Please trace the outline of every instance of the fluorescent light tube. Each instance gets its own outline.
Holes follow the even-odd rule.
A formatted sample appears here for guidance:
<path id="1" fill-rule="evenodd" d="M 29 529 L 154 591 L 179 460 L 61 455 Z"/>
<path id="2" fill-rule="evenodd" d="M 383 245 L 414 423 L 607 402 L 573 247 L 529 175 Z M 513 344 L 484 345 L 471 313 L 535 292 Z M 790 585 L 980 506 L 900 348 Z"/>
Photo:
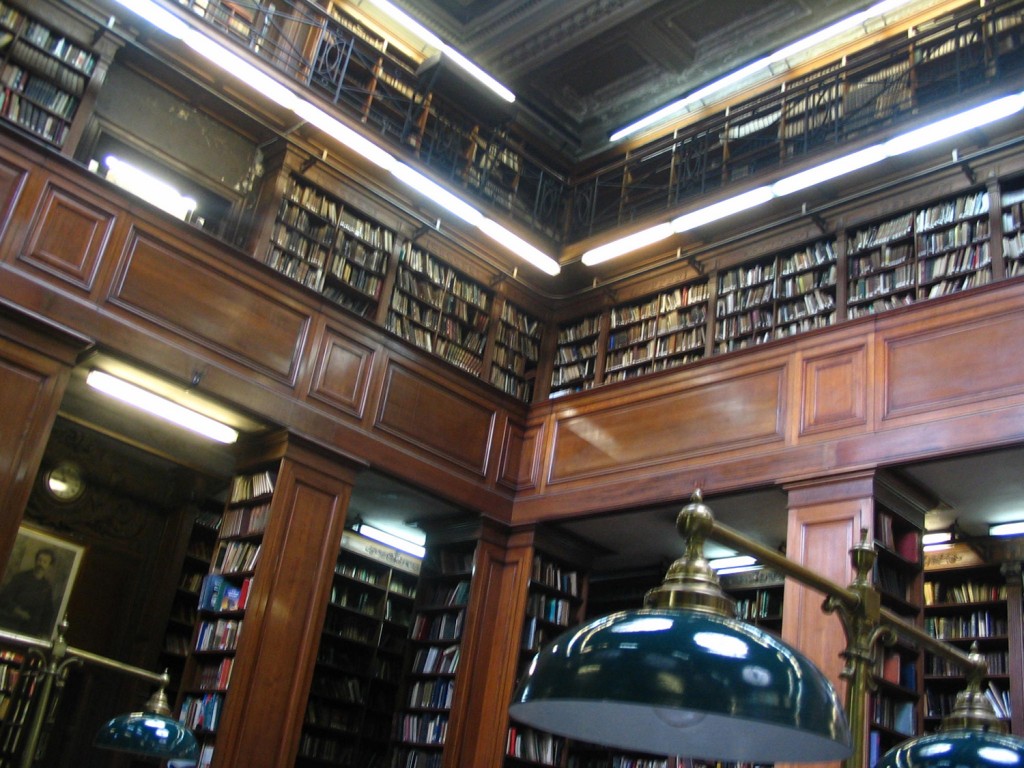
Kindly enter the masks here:
<path id="1" fill-rule="evenodd" d="M 998 524 L 989 526 L 989 536 L 1010 536 L 1024 534 L 1024 521 L 1016 521 L 1014 522 Z"/>
<path id="2" fill-rule="evenodd" d="M 586 251 L 581 258 L 582 262 L 589 267 L 611 259 L 653 244 L 670 237 L 675 232 L 671 224 L 666 223 L 654 226 L 602 245 L 596 248 Z"/>
<path id="3" fill-rule="evenodd" d="M 370 2 L 416 35 L 427 44 L 441 51 L 460 67 L 507 102 L 513 103 L 516 97 L 511 91 L 456 50 L 445 43 L 431 31 L 403 11 L 386 0 L 370 0 Z"/>
<path id="4" fill-rule="evenodd" d="M 952 532 L 948 531 L 940 531 L 940 532 L 923 533 L 922 540 L 923 545 L 932 545 L 950 542 L 952 539 Z"/>
<path id="5" fill-rule="evenodd" d="M 238 432 L 232 428 L 213 419 L 124 380 L 98 370 L 93 370 L 88 375 L 86 381 L 92 387 L 119 400 L 179 426 L 223 443 L 234 443 L 238 437 Z"/>
<path id="6" fill-rule="evenodd" d="M 103 160 L 108 169 L 106 177 L 110 182 L 158 207 L 168 213 L 183 220 L 197 207 L 196 200 L 181 193 L 171 185 L 132 164 L 113 155 L 108 155 Z"/>
<path id="7" fill-rule="evenodd" d="M 887 154 L 882 146 L 875 145 L 782 179 L 774 183 L 771 188 L 776 196 L 784 196 L 863 168 L 878 162 L 886 158 Z"/>
<path id="8" fill-rule="evenodd" d="M 954 136 L 1014 114 L 1024 108 L 1024 93 L 1019 93 L 1004 97 L 932 123 L 923 127 L 895 137 L 882 144 L 888 156 L 896 156 Z"/>
<path id="9" fill-rule="evenodd" d="M 389 532 L 361 522 L 356 528 L 357 532 L 367 537 L 392 547 L 406 552 L 419 558 L 423 558 L 425 554 L 425 548 L 421 545 L 398 536 Z"/>
<path id="10" fill-rule="evenodd" d="M 476 225 L 484 233 L 516 255 L 535 266 L 542 271 L 553 276 L 559 274 L 560 266 L 556 260 L 544 253 L 504 227 L 489 219 L 485 218 Z"/>
<path id="11" fill-rule="evenodd" d="M 774 198 L 774 192 L 770 186 L 762 186 L 676 218 L 670 223 L 674 232 L 679 233 L 687 231 L 701 225 L 706 224 L 765 203 Z"/>
<path id="12" fill-rule="evenodd" d="M 712 559 L 708 561 L 709 566 L 716 571 L 723 569 L 728 569 L 755 565 L 757 562 L 754 557 L 743 555 L 737 555 Z"/>

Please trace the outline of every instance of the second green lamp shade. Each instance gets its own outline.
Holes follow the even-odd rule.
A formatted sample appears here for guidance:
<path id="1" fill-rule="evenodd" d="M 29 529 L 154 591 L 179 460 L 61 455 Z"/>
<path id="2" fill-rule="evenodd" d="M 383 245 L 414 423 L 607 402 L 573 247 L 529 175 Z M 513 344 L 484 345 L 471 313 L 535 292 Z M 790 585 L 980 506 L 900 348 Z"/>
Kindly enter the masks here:
<path id="1" fill-rule="evenodd" d="M 734 619 L 696 611 L 651 608 L 617 613 L 566 632 L 538 654 L 516 692 L 509 713 L 521 724 L 582 741 L 642 753 L 734 761 L 769 762 L 818 762 L 844 759 L 851 751 L 851 733 L 833 685 L 805 657 L 762 630 Z"/>

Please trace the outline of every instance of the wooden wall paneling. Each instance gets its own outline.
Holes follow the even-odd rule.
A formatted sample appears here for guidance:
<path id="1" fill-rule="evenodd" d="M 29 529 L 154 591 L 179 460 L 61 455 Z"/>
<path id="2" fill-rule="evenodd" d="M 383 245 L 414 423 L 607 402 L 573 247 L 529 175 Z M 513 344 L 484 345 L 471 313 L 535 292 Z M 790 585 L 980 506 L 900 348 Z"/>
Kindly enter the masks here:
<path id="1" fill-rule="evenodd" d="M 28 182 L 33 166 L 25 155 L 12 152 L 8 147 L 0 145 L 0 261 L 13 256 L 17 253 L 16 243 L 20 242 L 19 231 L 24 227 L 24 223 L 19 223 L 13 216 L 14 211 L 19 202 Z"/>
<path id="2" fill-rule="evenodd" d="M 1024 318 L 1018 302 L 1000 295 L 1001 291 L 995 290 L 989 295 L 964 297 L 955 314 L 938 312 L 926 314 L 919 323 L 879 330 L 879 356 L 884 396 L 879 403 L 878 422 L 881 428 L 915 419 L 922 420 L 939 411 L 947 415 L 993 407 L 996 401 L 1024 403 Z"/>
<path id="3" fill-rule="evenodd" d="M 367 343 L 365 337 L 361 338 L 345 329 L 328 323 L 317 341 L 312 380 L 309 387 L 309 397 L 362 421 L 366 416 L 372 374 L 380 348 Z"/>
<path id="4" fill-rule="evenodd" d="M 473 586 L 462 637 L 459 676 L 452 705 L 443 759 L 444 768 L 469 768 L 501 765 L 505 751 L 508 725 L 508 707 L 515 685 L 523 620 L 534 552 L 532 531 L 504 529 L 484 519 L 474 565 Z"/>
<path id="5" fill-rule="evenodd" d="M 333 572 L 355 474 L 354 466 L 296 443 L 290 441 L 280 466 L 261 557 L 260 578 L 255 580 L 232 671 L 231 694 L 226 699 L 214 755 L 214 768 L 241 765 L 293 765 L 297 752 L 305 706 L 315 663 L 320 630 L 324 622 Z"/>
<path id="6" fill-rule="evenodd" d="M 643 398 L 629 398 L 600 409 L 583 407 L 568 410 L 555 418 L 552 454 L 549 459 L 546 482 L 550 485 L 612 472 L 618 473 L 704 454 L 725 452 L 783 442 L 788 368 L 786 359 L 777 359 L 759 368 L 735 368 L 671 391 L 652 392 Z"/>
<path id="7" fill-rule="evenodd" d="M 4 512 L 0 517 L 0 562 L 7 561 L 39 468 L 73 366 L 78 356 L 89 344 L 89 340 L 38 319 L 23 316 L 5 304 L 0 304 L 0 402 L 3 406 L 0 422 L 0 507 Z"/>
<path id="8" fill-rule="evenodd" d="M 800 354 L 801 374 L 799 378 L 800 389 L 795 395 L 795 402 L 800 404 L 799 412 L 800 420 L 794 440 L 824 432 L 834 435 L 840 430 L 852 429 L 861 430 L 866 428 L 871 414 L 872 390 L 867 384 L 871 379 L 871 355 L 873 348 L 863 336 L 835 349 Z"/>
<path id="9" fill-rule="evenodd" d="M 298 371 L 300 353 L 306 341 L 311 321 L 309 311 L 278 292 L 243 279 L 241 273 L 217 269 L 148 227 L 135 226 L 130 233 L 109 300 L 114 306 L 248 366 L 289 386 L 294 386 Z"/>
<path id="10" fill-rule="evenodd" d="M 95 198 L 91 199 L 51 178 L 45 183 L 33 215 L 24 249 L 18 258 L 19 262 L 48 273 L 72 287 L 88 294 L 93 288 L 104 252 L 109 246 L 118 247 L 111 239 L 117 220 L 117 214 L 107 206 L 101 206 Z"/>
<path id="11" fill-rule="evenodd" d="M 463 469 L 483 477 L 487 476 L 489 464 L 495 451 L 498 408 L 470 390 L 461 390 L 439 380 L 425 369 L 415 368 L 391 357 L 386 371 L 382 397 L 376 418 L 375 429 L 428 451 Z"/>

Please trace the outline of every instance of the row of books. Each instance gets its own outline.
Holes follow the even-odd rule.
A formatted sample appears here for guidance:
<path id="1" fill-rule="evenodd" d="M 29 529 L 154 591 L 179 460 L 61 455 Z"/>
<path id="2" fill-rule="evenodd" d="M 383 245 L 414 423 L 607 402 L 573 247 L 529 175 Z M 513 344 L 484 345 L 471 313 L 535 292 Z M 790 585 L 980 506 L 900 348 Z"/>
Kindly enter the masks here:
<path id="1" fill-rule="evenodd" d="M 220 573 L 239 573 L 250 572 L 254 570 L 260 554 L 261 544 L 255 542 L 240 540 L 225 540 L 218 543 L 211 565 L 211 572 Z"/>
<path id="2" fill-rule="evenodd" d="M 513 757 L 545 765 L 560 765 L 565 743 L 565 739 L 527 728 L 521 728 L 513 723 L 508 730 L 506 749 L 506 754 Z"/>
<path id="3" fill-rule="evenodd" d="M 526 612 L 528 616 L 533 616 L 561 626 L 568 626 L 572 616 L 571 611 L 572 607 L 568 599 L 554 598 L 539 594 L 531 594 L 527 598 Z"/>
<path id="4" fill-rule="evenodd" d="M 445 678 L 431 678 L 423 680 L 416 680 L 411 687 L 408 697 L 408 706 L 416 708 L 447 709 L 451 707 L 454 691 L 454 678 L 443 677 Z"/>
<path id="5" fill-rule="evenodd" d="M 459 646 L 453 645 L 445 648 L 434 646 L 418 649 L 414 657 L 412 668 L 416 674 L 453 674 L 457 669 L 460 651 Z"/>
<path id="6" fill-rule="evenodd" d="M 408 742 L 427 744 L 443 744 L 446 736 L 448 724 L 448 714 L 418 714 L 410 713 L 402 716 L 397 723 L 397 738 L 403 741 Z"/>
<path id="7" fill-rule="evenodd" d="M 267 470 L 247 475 L 236 475 L 232 480 L 229 492 L 229 503 L 237 503 L 247 501 L 263 495 L 273 493 L 276 476 L 274 472 Z"/>
<path id="8" fill-rule="evenodd" d="M 195 731 L 215 732 L 219 724 L 223 702 L 223 694 L 219 692 L 212 692 L 200 695 L 190 694 L 184 697 L 180 710 L 179 721 L 187 727 Z"/>
<path id="9" fill-rule="evenodd" d="M 926 616 L 925 621 L 925 630 L 934 637 L 944 639 L 958 639 L 984 637 L 1002 637 L 1008 634 L 1008 624 L 1005 617 L 988 611 L 976 611 L 966 616 Z"/>
<path id="10" fill-rule="evenodd" d="M 223 691 L 228 687 L 233 667 L 234 659 L 230 657 L 222 659 L 219 663 L 203 665 L 200 669 L 199 676 L 199 688 L 206 691 Z"/>
<path id="11" fill-rule="evenodd" d="M 199 624 L 196 637 L 195 651 L 230 651 L 235 649 L 243 623 L 240 619 L 219 619 L 212 621 L 203 621 Z"/>
<path id="12" fill-rule="evenodd" d="M 565 568 L 536 554 L 533 559 L 531 578 L 533 582 L 557 589 L 576 597 L 579 593 L 580 580 L 578 571 Z"/>
<path id="13" fill-rule="evenodd" d="M 219 612 L 240 611 L 246 608 L 252 581 L 251 577 L 244 578 L 240 583 L 226 578 L 218 573 L 211 573 L 204 578 L 200 592 L 198 605 L 200 610 Z"/>
<path id="14" fill-rule="evenodd" d="M 446 612 L 432 617 L 424 614 L 417 615 L 410 635 L 417 640 L 457 640 L 461 635 L 464 618 L 464 609 L 452 612 Z"/>
<path id="15" fill-rule="evenodd" d="M 955 584 L 947 584 L 941 581 L 926 580 L 924 584 L 924 600 L 926 605 L 932 605 L 944 603 L 955 603 L 960 604 L 990 601 L 1003 601 L 1007 599 L 1007 588 L 1006 584 L 977 581 L 969 579 Z"/>
<path id="16" fill-rule="evenodd" d="M 227 510 L 223 515 L 221 531 L 221 536 L 246 536 L 261 533 L 265 530 L 270 511 L 270 501 L 265 503 L 249 507 L 241 507 Z"/>

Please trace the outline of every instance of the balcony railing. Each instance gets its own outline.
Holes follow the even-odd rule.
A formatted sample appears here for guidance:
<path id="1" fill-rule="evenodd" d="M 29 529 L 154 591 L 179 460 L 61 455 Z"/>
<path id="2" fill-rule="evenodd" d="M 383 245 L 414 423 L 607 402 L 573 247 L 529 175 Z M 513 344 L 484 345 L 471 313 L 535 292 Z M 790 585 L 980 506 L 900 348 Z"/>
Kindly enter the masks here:
<path id="1" fill-rule="evenodd" d="M 309 87 L 379 134 L 388 144 L 411 156 L 464 192 L 559 244 L 576 241 L 681 205 L 694 198 L 751 177 L 783 168 L 789 163 L 899 125 L 917 117 L 997 89 L 1005 90 L 1024 74 L 1024 0 L 1002 0 L 979 7 L 973 4 L 907 36 L 879 43 L 820 70 L 774 85 L 773 89 L 632 151 L 620 159 L 577 179 L 539 160 L 510 124 L 488 124 L 430 89 L 430 81 L 417 73 L 418 64 L 389 47 L 387 41 L 338 12 L 301 0 L 277 0 L 273 3 L 220 0 L 178 0 L 183 5 L 295 81 Z"/>

